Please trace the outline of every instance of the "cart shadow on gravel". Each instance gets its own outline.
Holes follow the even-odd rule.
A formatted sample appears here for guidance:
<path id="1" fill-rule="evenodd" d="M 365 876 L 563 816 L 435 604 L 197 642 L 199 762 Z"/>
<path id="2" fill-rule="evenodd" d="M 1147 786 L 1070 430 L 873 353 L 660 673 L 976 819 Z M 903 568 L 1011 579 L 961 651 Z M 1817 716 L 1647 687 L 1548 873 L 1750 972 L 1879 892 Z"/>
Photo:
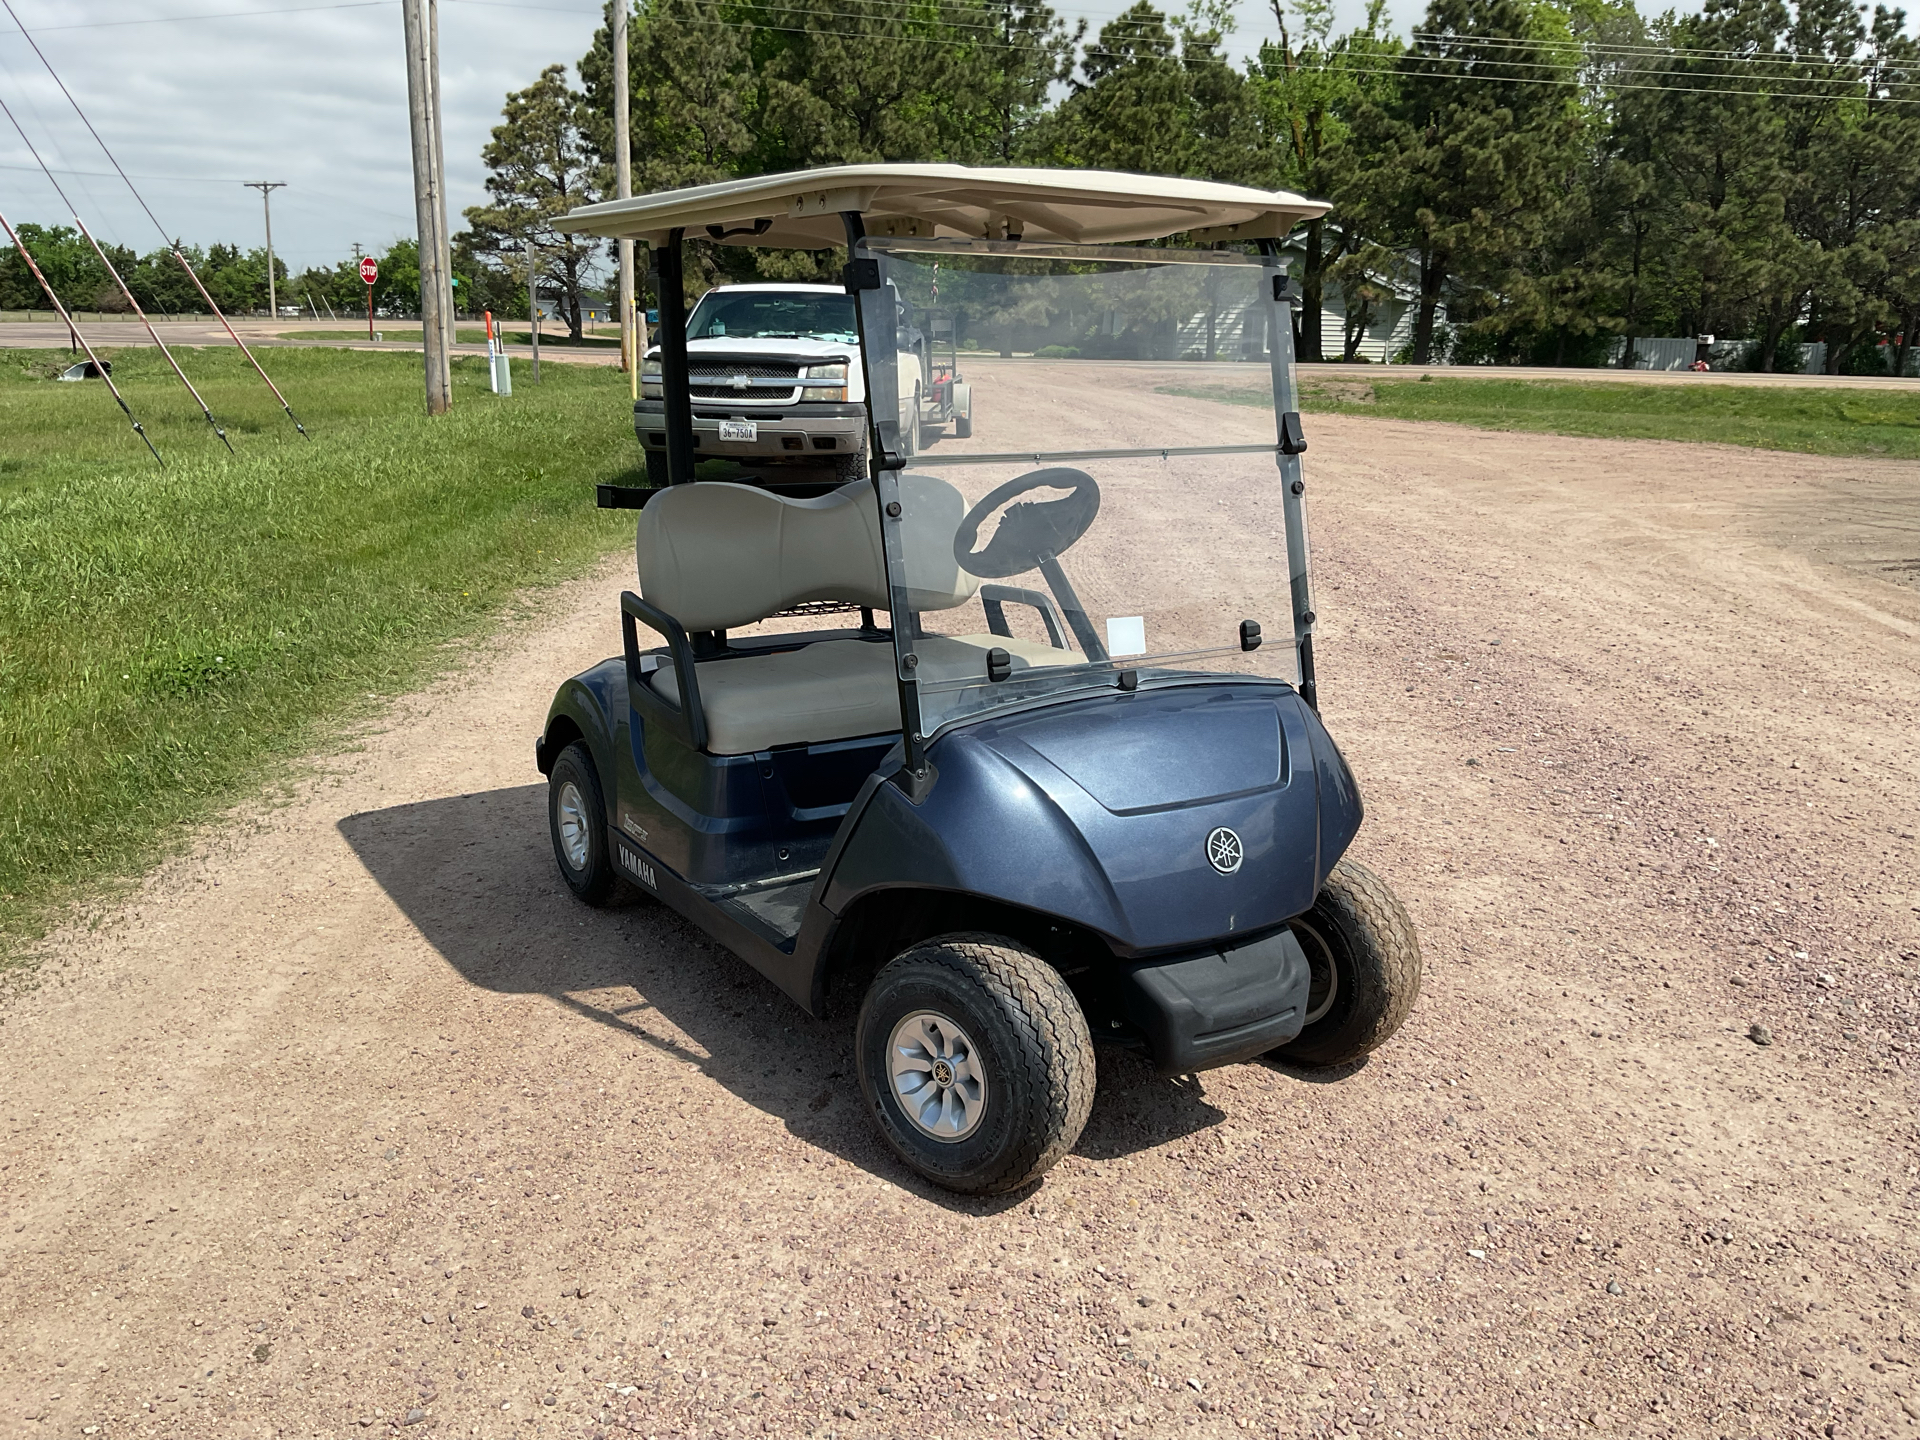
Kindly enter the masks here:
<path id="1" fill-rule="evenodd" d="M 500 994 L 543 994 L 561 1008 L 704 1073 L 742 1100 L 783 1121 L 791 1134 L 887 1181 L 960 1213 L 991 1214 L 1023 1202 L 1031 1191 L 989 1199 L 954 1196 L 913 1176 L 885 1149 L 864 1113 L 851 1065 L 855 1004 L 844 999 L 820 1018 L 808 1016 L 759 974 L 666 907 L 647 903 L 594 911 L 575 900 L 559 878 L 548 840 L 545 785 L 535 784 L 424 801 L 345 817 L 336 827 L 366 869 L 424 937 L 467 982 Z M 1096 1103 L 1075 1154 L 1106 1160 L 1162 1145 L 1219 1123 L 1226 1115 L 1205 1099 L 1203 1079 L 1159 1080 L 1143 1057 L 1102 1046 Z"/>

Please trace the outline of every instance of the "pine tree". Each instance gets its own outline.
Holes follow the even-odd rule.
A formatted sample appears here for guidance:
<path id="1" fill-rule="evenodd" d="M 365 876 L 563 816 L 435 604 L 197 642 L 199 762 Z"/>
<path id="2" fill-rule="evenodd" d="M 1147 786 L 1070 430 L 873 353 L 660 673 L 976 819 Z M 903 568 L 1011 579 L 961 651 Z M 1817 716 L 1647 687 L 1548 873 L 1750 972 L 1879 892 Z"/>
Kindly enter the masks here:
<path id="1" fill-rule="evenodd" d="M 486 184 L 493 203 L 463 212 L 474 235 L 461 238 L 472 249 L 500 253 L 532 243 L 539 249 L 544 277 L 560 292 L 562 308 L 573 339 L 583 338 L 582 295 L 601 252 L 599 243 L 559 230 L 554 223 L 564 213 L 601 198 L 596 184 L 599 161 L 590 133 L 593 121 L 583 96 L 568 86 L 565 66 L 547 65 L 533 85 L 507 96 L 502 119 L 481 155 L 489 171 Z"/>

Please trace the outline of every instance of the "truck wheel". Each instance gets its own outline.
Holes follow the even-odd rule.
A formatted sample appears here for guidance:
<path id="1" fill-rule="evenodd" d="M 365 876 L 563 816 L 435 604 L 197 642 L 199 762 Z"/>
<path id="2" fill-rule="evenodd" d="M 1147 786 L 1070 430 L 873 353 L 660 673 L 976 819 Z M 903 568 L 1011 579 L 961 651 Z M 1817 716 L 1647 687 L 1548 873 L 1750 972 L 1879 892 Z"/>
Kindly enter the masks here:
<path id="1" fill-rule="evenodd" d="M 1338 861 L 1311 910 L 1290 924 L 1309 961 L 1310 981 L 1306 1023 L 1297 1039 L 1268 1053 L 1287 1063 L 1326 1068 L 1353 1062 L 1385 1043 L 1404 1023 L 1418 995 L 1422 960 L 1415 930 L 1404 908 L 1382 879 L 1353 859 Z"/>
<path id="2" fill-rule="evenodd" d="M 940 1186 L 969 1195 L 1012 1191 L 1036 1180 L 1075 1144 L 1088 1118 L 1095 1089 L 1095 1062 L 1087 1022 L 1075 997 L 1057 971 L 1038 956 L 1000 936 L 962 933 L 930 940 L 906 951 L 880 970 L 863 1000 L 856 1032 L 856 1063 L 862 1092 L 884 1139 L 909 1167 Z"/>
<path id="3" fill-rule="evenodd" d="M 973 426 L 971 386 L 966 384 L 955 384 L 953 392 L 954 396 L 953 405 L 954 410 L 953 431 L 955 438 L 966 439 L 971 437 Z"/>
<path id="4" fill-rule="evenodd" d="M 613 866 L 608 837 L 604 796 L 590 750 L 584 741 L 575 741 L 560 753 L 549 776 L 549 821 L 554 852 L 562 877 L 577 898 L 597 908 L 613 904 L 625 887 Z"/>
<path id="5" fill-rule="evenodd" d="M 869 477 L 869 469 L 867 449 L 864 442 L 856 452 L 837 454 L 834 463 L 836 482 L 843 485 L 857 481 L 866 481 Z"/>

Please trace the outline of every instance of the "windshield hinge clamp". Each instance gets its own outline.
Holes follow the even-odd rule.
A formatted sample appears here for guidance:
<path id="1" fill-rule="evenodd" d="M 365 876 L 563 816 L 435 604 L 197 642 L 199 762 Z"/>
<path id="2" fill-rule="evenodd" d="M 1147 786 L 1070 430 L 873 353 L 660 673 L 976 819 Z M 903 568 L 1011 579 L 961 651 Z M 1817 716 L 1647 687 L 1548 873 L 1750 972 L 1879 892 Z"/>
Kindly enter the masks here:
<path id="1" fill-rule="evenodd" d="M 1296 455 L 1306 452 L 1307 442 L 1304 436 L 1300 414 L 1293 411 L 1283 412 L 1280 418 L 1279 447 L 1281 453 L 1287 455 Z"/>
<path id="2" fill-rule="evenodd" d="M 878 259 L 872 258 L 854 258 L 843 267 L 842 278 L 846 291 L 855 292 L 880 289 L 882 283 Z"/>

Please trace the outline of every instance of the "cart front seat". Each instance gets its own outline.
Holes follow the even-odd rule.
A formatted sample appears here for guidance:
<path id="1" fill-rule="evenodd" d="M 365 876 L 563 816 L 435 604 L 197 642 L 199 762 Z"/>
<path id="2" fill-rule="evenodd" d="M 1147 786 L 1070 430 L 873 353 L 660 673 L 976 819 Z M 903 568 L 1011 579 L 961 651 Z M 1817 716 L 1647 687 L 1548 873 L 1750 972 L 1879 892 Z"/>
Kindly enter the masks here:
<path id="1" fill-rule="evenodd" d="M 829 600 L 887 610 L 890 606 L 879 519 L 870 484 L 860 480 L 821 497 L 797 500 L 738 483 L 702 482 L 663 489 L 640 512 L 635 554 L 642 596 L 692 632 L 724 630 L 757 622 L 805 601 Z M 900 730 L 900 712 L 892 644 L 846 638 L 765 654 L 728 654 L 699 662 L 696 676 L 712 754 L 747 754 L 781 745 L 842 739 Z M 981 581 L 958 567 L 951 545 L 967 507 L 958 489 L 932 476 L 906 474 L 899 481 L 904 514 L 901 527 L 909 605 L 920 612 L 954 608 L 972 599 Z M 916 644 L 923 677 L 983 672 L 985 649 L 996 644 L 1028 663 L 1060 663 L 1070 655 L 1001 636 L 926 637 Z M 664 665 L 649 678 L 655 693 L 678 707 L 678 677 Z"/>

